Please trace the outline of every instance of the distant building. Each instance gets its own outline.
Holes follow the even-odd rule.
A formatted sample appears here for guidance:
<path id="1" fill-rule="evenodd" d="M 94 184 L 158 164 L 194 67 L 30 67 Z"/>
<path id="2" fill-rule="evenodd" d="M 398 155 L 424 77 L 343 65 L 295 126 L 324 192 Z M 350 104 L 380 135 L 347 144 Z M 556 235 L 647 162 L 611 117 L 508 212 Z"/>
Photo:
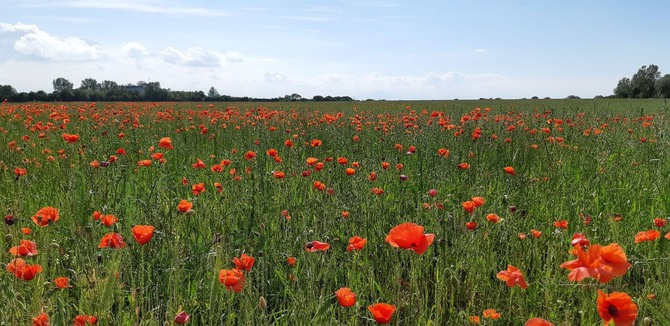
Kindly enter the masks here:
<path id="1" fill-rule="evenodd" d="M 145 87 L 144 85 L 129 85 L 127 86 L 123 86 L 123 87 L 126 91 L 135 92 L 136 92 L 143 95 Z"/>

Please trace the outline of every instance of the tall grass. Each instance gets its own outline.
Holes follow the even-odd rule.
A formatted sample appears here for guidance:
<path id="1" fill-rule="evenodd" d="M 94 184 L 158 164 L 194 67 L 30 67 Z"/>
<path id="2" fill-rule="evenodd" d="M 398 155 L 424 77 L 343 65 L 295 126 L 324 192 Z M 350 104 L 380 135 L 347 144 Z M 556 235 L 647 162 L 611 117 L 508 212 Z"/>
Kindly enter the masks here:
<path id="1" fill-rule="evenodd" d="M 6 237 L 0 260 L 5 265 L 14 258 L 7 251 L 22 239 L 35 240 L 40 254 L 25 260 L 44 267 L 34 280 L 24 281 L 7 272 L 0 273 L 0 321 L 8 325 L 29 325 L 31 318 L 44 311 L 55 325 L 68 324 L 79 314 L 97 316 L 101 325 L 169 325 L 179 311 L 187 311 L 193 325 L 350 325 L 375 324 L 366 306 L 383 301 L 397 306 L 392 325 L 464 325 L 490 307 L 501 313 L 500 320 L 483 322 L 518 326 L 534 315 L 568 326 L 602 324 L 596 308 L 597 289 L 631 294 L 639 308 L 638 322 L 646 316 L 661 324 L 669 323 L 668 239 L 635 244 L 635 233 L 653 228 L 654 217 L 667 218 L 670 211 L 668 144 L 666 132 L 670 127 L 662 101 L 495 101 L 307 103 L 212 105 L 192 103 L 1 104 L 0 209 L 17 218 L 14 225 L 1 225 Z M 593 244 L 620 243 L 633 266 L 624 276 L 603 285 L 594 280 L 572 283 L 559 265 L 575 257 L 568 253 L 574 232 L 584 233 Z M 391 247 L 384 239 L 391 228 L 403 222 L 415 222 L 435 235 L 435 241 L 424 255 Z M 235 267 L 230 261 L 244 252 L 256 258 L 242 291 L 234 294 L 218 282 L 218 271 Z M 495 276 L 509 264 L 519 267 L 529 284 L 529 289 L 509 288 Z M 59 208 L 61 220 L 41 229 L 30 218 L 44 205 Z M 156 235 L 142 247 L 133 240 L 130 229 L 138 224 L 155 226 Z M 98 249 L 99 240 L 108 232 L 120 232 L 128 247 L 120 249 Z M 343 286 L 357 293 L 357 304 L 349 309 L 338 306 L 334 293 Z M 118 216 L 120 221 L 109 229 L 91 217 L 95 210 Z M 487 202 L 470 216 L 460 205 L 474 196 L 483 196 Z M 347 240 L 355 234 L 368 239 L 361 252 L 346 252 Z M 305 244 L 316 239 L 332 245 L 326 252 L 305 252 Z M 141 168 L 136 163 L 162 151 L 166 162 Z M 309 157 L 335 159 L 316 172 L 304 162 Z M 176 207 L 182 198 L 194 202 L 194 214 L 182 214 Z M 58 276 L 70 277 L 72 288 L 58 290 L 52 281 Z M 157 146 L 161 137 L 171 137 L 175 150 L 165 150 Z M 219 174 L 209 168 L 226 158 L 233 162 Z M 112 154 L 119 158 L 107 167 L 92 168 L 91 161 L 108 161 Z M 207 191 L 197 196 L 191 192 L 191 184 L 203 182 Z M 81 135 L 78 143 L 65 143 L 62 132 Z M 264 152 L 275 147 L 283 161 L 279 164 Z M 495 225 L 483 218 L 491 212 L 504 219 Z M 355 161 L 361 165 L 352 177 L 343 172 Z M 553 221 L 568 220 L 568 230 L 555 228 Z M 207 164 L 206 170 L 191 167 L 198 157 Z M 313 181 L 323 182 L 332 192 L 314 189 Z M 27 168 L 27 175 L 18 177 L 12 171 L 17 167 Z M 476 221 L 479 227 L 472 232 L 465 227 L 466 221 Z M 503 173 L 504 166 L 514 166 L 516 176 Z M 531 228 L 544 232 L 538 240 L 530 235 Z M 249 150 L 258 154 L 252 161 L 242 157 Z M 439 148 L 449 149 L 449 157 L 437 156 Z M 472 139 L 474 128 L 481 128 L 481 139 Z M 273 171 L 286 172 L 284 179 L 274 179 Z M 337 157 L 348 157 L 348 165 L 337 164 Z M 296 266 L 288 266 L 287 257 L 297 257 Z M 471 164 L 468 170 L 456 168 L 462 161 Z M 385 190 L 380 196 L 371 192 L 372 186 Z M 379 174 L 374 183 L 368 179 L 370 171 Z M 21 235 L 21 227 L 31 227 L 30 235 Z M 311 147 L 312 139 L 322 140 L 322 146 Z M 295 144 L 291 149 L 283 145 L 288 138 Z M 437 197 L 428 196 L 428 189 L 437 189 Z M 222 184 L 222 192 L 217 192 L 214 182 Z M 261 297 L 268 307 L 259 310 Z M 236 168 L 238 181 L 229 173 Z M 280 213 L 288 209 L 290 220 Z M 127 155 L 115 154 L 122 147 Z M 391 163 L 385 171 L 381 162 Z M 588 226 L 582 219 L 591 216 Z"/>

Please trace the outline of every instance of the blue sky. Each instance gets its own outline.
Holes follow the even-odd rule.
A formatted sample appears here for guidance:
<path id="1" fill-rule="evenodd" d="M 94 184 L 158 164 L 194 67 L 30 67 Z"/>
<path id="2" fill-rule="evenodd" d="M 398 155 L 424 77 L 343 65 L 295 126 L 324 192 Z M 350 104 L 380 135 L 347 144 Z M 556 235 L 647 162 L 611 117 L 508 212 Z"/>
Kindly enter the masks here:
<path id="1" fill-rule="evenodd" d="M 670 10 L 670 1 L 450 1 L 332 0 L 328 1 L 116 0 L 49 1 L 43 0 L 3 0 L 0 15 L 0 84 L 11 84 L 19 91 L 52 90 L 52 79 L 64 76 L 78 87 L 82 79 L 112 80 L 123 84 L 141 81 L 159 81 L 163 87 L 178 90 L 207 90 L 213 86 L 223 95 L 273 97 L 296 93 L 309 98 L 315 95 L 348 95 L 358 99 L 438 99 L 494 97 L 511 98 L 609 95 L 619 79 L 634 74 L 642 65 L 657 64 L 663 74 L 670 72 L 670 36 L 663 25 Z"/>

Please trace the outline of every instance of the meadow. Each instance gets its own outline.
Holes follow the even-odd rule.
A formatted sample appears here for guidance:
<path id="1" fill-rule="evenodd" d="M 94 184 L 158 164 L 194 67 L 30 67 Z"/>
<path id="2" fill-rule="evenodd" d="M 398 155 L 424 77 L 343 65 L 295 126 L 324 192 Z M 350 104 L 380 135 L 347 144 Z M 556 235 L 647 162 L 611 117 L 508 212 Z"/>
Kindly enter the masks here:
<path id="1" fill-rule="evenodd" d="M 615 325 L 670 325 L 670 226 L 666 226 L 670 211 L 668 104 L 662 100 L 521 100 L 316 103 L 0 103 L 0 210 L 4 213 L 3 248 L 0 253 L 0 325 L 175 325 L 370 325 L 387 322 L 392 325 L 521 325 L 536 317 L 556 325 L 601 325 L 610 318 Z M 535 319 L 532 325 L 551 325 Z"/>

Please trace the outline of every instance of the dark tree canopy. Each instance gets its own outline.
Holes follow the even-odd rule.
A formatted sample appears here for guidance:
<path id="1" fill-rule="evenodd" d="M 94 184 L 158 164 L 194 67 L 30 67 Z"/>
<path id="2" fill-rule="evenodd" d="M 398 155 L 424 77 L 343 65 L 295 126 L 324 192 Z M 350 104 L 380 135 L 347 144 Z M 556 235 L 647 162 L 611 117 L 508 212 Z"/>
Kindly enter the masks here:
<path id="1" fill-rule="evenodd" d="M 652 64 L 648 66 L 643 66 L 630 78 L 625 77 L 619 80 L 617 86 L 614 90 L 615 97 L 620 98 L 650 98 L 658 96 L 662 96 L 662 92 L 659 91 L 659 87 L 661 87 L 660 80 L 661 73 L 658 66 Z"/>

